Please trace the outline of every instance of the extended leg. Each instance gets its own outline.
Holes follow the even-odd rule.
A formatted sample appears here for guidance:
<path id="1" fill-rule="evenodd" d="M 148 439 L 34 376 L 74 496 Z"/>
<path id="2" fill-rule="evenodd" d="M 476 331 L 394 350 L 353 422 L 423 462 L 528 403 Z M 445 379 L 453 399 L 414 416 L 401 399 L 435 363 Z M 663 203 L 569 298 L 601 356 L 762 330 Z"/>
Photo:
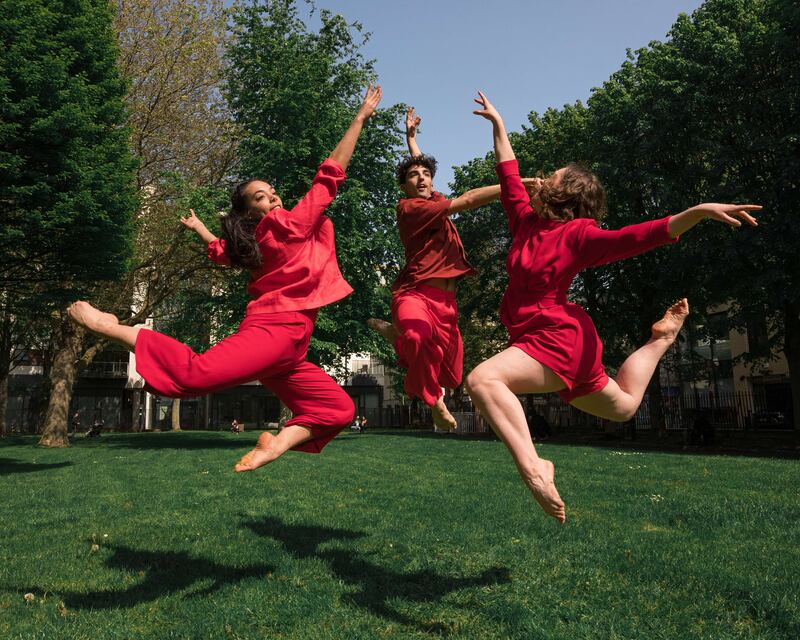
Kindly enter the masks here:
<path id="1" fill-rule="evenodd" d="M 394 344 L 400 364 L 407 369 L 403 387 L 409 395 L 421 398 L 428 406 L 433 407 L 442 395 L 442 386 L 439 381 L 439 375 L 444 353 L 443 348 L 435 338 L 435 319 L 431 317 L 427 302 L 422 296 L 412 295 L 402 295 L 393 302 L 393 322 L 398 331 L 398 337 Z"/>
<path id="2" fill-rule="evenodd" d="M 664 317 L 653 325 L 651 338 L 647 343 L 628 357 L 620 369 L 615 380 L 610 380 L 606 387 L 598 392 L 573 399 L 570 404 L 581 410 L 606 419 L 623 422 L 631 419 L 640 405 L 645 392 L 659 361 L 674 342 L 689 312 L 688 301 L 684 298 L 667 309 Z"/>
<path id="3" fill-rule="evenodd" d="M 95 335 L 108 339 L 126 348 L 133 352 L 140 328 L 121 325 L 116 317 L 111 314 L 100 311 L 85 301 L 79 301 L 72 304 L 68 309 L 68 313 L 73 322 L 82 326 Z"/>
<path id="4" fill-rule="evenodd" d="M 538 456 L 530 435 L 522 405 L 515 394 L 528 393 L 545 393 L 564 389 L 564 383 L 548 368 L 515 347 L 511 347 L 477 366 L 467 377 L 467 390 L 478 409 L 510 451 L 520 474 L 533 496 L 546 513 L 563 523 L 565 519 L 565 509 L 554 482 L 554 464 Z"/>

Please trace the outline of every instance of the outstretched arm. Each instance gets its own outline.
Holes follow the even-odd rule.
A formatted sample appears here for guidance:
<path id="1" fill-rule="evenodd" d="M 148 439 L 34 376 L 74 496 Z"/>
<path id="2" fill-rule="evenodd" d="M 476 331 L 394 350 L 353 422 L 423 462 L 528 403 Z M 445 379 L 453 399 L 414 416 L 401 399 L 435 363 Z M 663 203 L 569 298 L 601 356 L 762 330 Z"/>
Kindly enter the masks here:
<path id="1" fill-rule="evenodd" d="M 631 225 L 615 230 L 605 230 L 597 227 L 595 223 L 584 225 L 579 236 L 578 252 L 584 266 L 597 266 L 639 255 L 662 245 L 676 242 L 678 237 L 706 218 L 717 220 L 733 226 L 741 226 L 741 222 L 735 218 L 740 217 L 753 226 L 757 226 L 757 221 L 747 212 L 762 209 L 757 205 L 746 205 L 706 203 L 691 208 L 672 216 Z"/>
<path id="2" fill-rule="evenodd" d="M 704 219 L 713 219 L 737 227 L 741 226 L 742 222 L 736 218 L 741 218 L 753 226 L 757 226 L 757 220 L 747 212 L 761 210 L 761 205 L 722 204 L 718 203 L 705 203 L 697 205 L 671 217 L 669 221 L 669 233 L 671 238 L 676 238 L 692 228 Z"/>
<path id="3" fill-rule="evenodd" d="M 484 108 L 473 111 L 474 114 L 481 116 L 492 122 L 493 128 L 493 136 L 496 159 L 497 163 L 515 159 L 515 155 L 510 143 L 503 121 L 498 111 L 483 93 L 479 91 L 479 97 L 474 100 Z"/>
<path id="4" fill-rule="evenodd" d="M 416 141 L 417 128 L 421 122 L 421 117 L 417 116 L 415 113 L 414 107 L 409 107 L 406 116 L 406 137 L 408 149 L 411 156 L 416 156 L 423 155 Z"/>
<path id="5" fill-rule="evenodd" d="M 493 185 L 491 186 L 481 187 L 470 190 L 459 196 L 451 200 L 447 215 L 467 210 L 478 208 L 498 199 L 501 191 L 500 185 Z"/>
<path id="6" fill-rule="evenodd" d="M 500 179 L 501 191 L 501 201 L 507 217 L 512 234 L 515 233 L 521 218 L 532 213 L 533 209 L 530 203 L 530 196 L 526 188 L 535 188 L 535 180 L 529 180 L 527 185 L 520 177 L 515 155 L 510 143 L 502 118 L 497 110 L 482 92 L 478 92 L 480 96 L 474 100 L 484 108 L 472 112 L 490 121 L 493 126 L 493 136 L 498 175 Z"/>
<path id="7" fill-rule="evenodd" d="M 180 220 L 185 227 L 196 232 L 203 242 L 207 244 L 218 239 L 214 234 L 210 232 L 204 224 L 196 215 L 193 209 L 189 209 L 191 215 L 185 218 L 182 216 Z"/>
<path id="8" fill-rule="evenodd" d="M 329 157 L 340 165 L 345 172 L 354 151 L 356 143 L 361 132 L 364 123 L 374 112 L 380 102 L 382 95 L 382 90 L 379 84 L 374 89 L 370 84 L 363 101 L 354 119 L 338 144 Z"/>

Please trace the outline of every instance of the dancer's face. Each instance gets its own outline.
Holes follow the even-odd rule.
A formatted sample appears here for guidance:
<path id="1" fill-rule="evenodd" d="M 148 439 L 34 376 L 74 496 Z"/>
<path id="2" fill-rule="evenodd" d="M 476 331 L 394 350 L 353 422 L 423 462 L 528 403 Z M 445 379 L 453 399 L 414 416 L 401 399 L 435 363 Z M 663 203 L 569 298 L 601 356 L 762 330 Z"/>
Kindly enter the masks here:
<path id="1" fill-rule="evenodd" d="M 261 218 L 272 210 L 282 206 L 282 202 L 280 198 L 277 194 L 273 186 L 266 182 L 257 179 L 246 186 L 243 194 L 248 205 L 250 212 L 254 217 Z"/>
<path id="2" fill-rule="evenodd" d="M 562 167 L 552 173 L 544 179 L 542 184 L 546 184 L 551 187 L 556 187 L 561 181 L 566 170 L 566 167 Z M 539 192 L 537 190 L 532 196 L 531 200 L 534 207 L 540 206 L 542 202 Z"/>
<path id="3" fill-rule="evenodd" d="M 408 196 L 414 198 L 430 198 L 433 193 L 432 176 L 429 169 L 421 165 L 412 165 L 406 173 L 406 180 L 401 186 L 401 190 Z"/>
<path id="4" fill-rule="evenodd" d="M 567 169 L 566 167 L 562 167 L 551 174 L 547 179 L 553 187 L 557 186 L 561 181 L 563 176 Z"/>

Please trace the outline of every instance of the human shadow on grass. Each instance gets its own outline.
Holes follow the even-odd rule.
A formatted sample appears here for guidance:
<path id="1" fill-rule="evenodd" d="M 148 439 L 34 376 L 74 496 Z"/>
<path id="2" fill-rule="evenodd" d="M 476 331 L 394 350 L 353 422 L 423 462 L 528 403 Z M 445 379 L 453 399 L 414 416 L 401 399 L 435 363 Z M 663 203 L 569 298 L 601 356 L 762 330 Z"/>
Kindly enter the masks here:
<path id="1" fill-rule="evenodd" d="M 18 460 L 6 458 L 0 458 L 0 476 L 9 475 L 19 473 L 26 473 L 50 470 L 74 465 L 69 461 L 54 463 L 43 464 L 24 462 Z"/>
<path id="2" fill-rule="evenodd" d="M 182 552 L 163 551 L 159 552 L 139 550 L 124 546 L 104 546 L 112 553 L 104 562 L 107 567 L 129 573 L 134 572 L 145 575 L 141 582 L 122 590 L 104 590 L 89 592 L 70 592 L 56 591 L 68 609 L 96 609 L 129 608 L 189 589 L 199 583 L 210 583 L 191 590 L 187 595 L 199 597 L 212 593 L 230 584 L 251 578 L 258 578 L 275 571 L 273 565 L 261 564 L 238 568 L 231 567 Z M 25 592 L 37 592 L 36 588 L 26 588 Z"/>
<path id="3" fill-rule="evenodd" d="M 241 523 L 261 537 L 271 538 L 281 543 L 286 550 L 298 559 L 321 559 L 328 567 L 334 578 L 357 588 L 357 592 L 343 597 L 347 601 L 384 619 L 414 627 L 425 632 L 449 633 L 445 625 L 416 620 L 393 609 L 389 604 L 394 598 L 409 602 L 428 603 L 439 602 L 450 593 L 464 589 L 510 583 L 509 569 L 505 567 L 492 567 L 475 576 L 463 577 L 442 575 L 428 569 L 407 573 L 400 573 L 384 567 L 359 556 L 357 551 L 340 549 L 319 550 L 321 544 L 335 540 L 351 543 L 365 537 L 365 532 L 308 525 L 291 525 L 271 517 Z"/>

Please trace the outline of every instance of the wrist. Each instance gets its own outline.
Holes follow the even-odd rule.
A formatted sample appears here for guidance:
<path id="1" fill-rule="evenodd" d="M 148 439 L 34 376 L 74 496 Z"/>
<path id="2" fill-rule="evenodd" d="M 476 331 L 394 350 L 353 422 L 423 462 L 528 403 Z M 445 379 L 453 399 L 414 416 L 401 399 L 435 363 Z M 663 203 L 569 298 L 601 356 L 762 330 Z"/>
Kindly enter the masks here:
<path id="1" fill-rule="evenodd" d="M 686 210 L 686 213 L 693 219 L 699 222 L 707 217 L 707 212 L 701 207 L 696 205 Z"/>

